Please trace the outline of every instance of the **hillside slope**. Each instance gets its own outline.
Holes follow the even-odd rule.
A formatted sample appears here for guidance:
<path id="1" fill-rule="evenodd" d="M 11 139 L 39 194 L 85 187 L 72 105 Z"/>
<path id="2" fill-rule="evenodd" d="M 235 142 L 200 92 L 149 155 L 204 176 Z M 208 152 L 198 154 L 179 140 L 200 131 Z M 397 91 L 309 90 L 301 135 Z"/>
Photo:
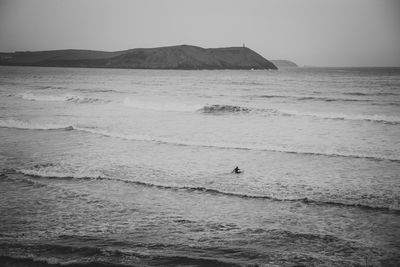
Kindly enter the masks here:
<path id="1" fill-rule="evenodd" d="M 111 52 L 84 50 L 63 50 L 28 52 L 0 53 L 0 65 L 44 66 L 67 67 L 87 67 L 110 68 L 154 69 L 277 69 L 275 65 L 252 50 L 245 47 L 213 48 L 205 49 L 200 47 L 185 45 L 175 46 L 155 48 L 144 48 L 132 49 L 123 51 Z"/>

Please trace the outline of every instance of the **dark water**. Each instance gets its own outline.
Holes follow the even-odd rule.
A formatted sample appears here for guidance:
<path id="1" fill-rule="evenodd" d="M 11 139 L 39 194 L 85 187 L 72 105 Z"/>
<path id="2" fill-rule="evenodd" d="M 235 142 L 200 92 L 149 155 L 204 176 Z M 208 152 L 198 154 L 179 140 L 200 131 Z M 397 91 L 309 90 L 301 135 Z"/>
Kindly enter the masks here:
<path id="1" fill-rule="evenodd" d="M 175 71 L 0 67 L 0 265 L 9 266 L 330 266 L 397 266 L 400 262 L 400 181 L 400 69 L 383 68 L 375 69 L 363 68 L 327 69 L 303 68 L 274 71 Z M 245 171 L 240 174 L 230 173 L 236 164 Z"/>

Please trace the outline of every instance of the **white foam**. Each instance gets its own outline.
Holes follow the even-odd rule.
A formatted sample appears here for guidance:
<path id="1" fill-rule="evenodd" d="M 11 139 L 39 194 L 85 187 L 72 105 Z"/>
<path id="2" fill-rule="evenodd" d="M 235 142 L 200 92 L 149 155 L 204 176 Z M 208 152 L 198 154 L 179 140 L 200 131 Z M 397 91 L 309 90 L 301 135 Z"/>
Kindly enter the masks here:
<path id="1" fill-rule="evenodd" d="M 376 115 L 356 114 L 351 114 L 329 113 L 319 113 L 305 112 L 301 112 L 293 110 L 280 110 L 280 113 L 284 115 L 299 116 L 309 116 L 324 119 L 330 119 L 353 120 L 361 120 L 377 122 L 383 122 L 396 124 L 400 124 L 400 117 L 398 116 L 379 115 L 375 114 Z"/>
<path id="2" fill-rule="evenodd" d="M 248 145 L 234 144 L 222 142 L 212 142 L 212 143 L 183 140 L 172 138 L 160 137 L 145 135 L 138 135 L 117 133 L 96 129 L 80 127 L 74 127 L 74 129 L 90 133 L 124 140 L 141 141 L 182 146 L 192 146 L 213 148 L 222 149 L 252 150 L 277 152 L 295 154 L 304 154 L 320 156 L 337 157 L 366 158 L 376 160 L 381 160 L 400 161 L 400 158 L 396 157 L 388 157 L 384 155 L 376 154 L 354 153 L 348 153 L 338 152 L 333 149 L 329 150 L 299 149 L 294 148 L 292 149 L 279 146 L 269 145 Z"/>
<path id="3" fill-rule="evenodd" d="M 126 140 L 144 141 L 159 142 L 165 142 L 161 140 L 163 139 L 158 139 L 154 137 L 146 135 L 141 135 L 125 134 L 113 132 L 110 132 L 103 130 L 91 128 L 81 127 L 77 126 L 73 129 L 81 131 L 98 135 Z"/>
<path id="4" fill-rule="evenodd" d="M 25 100 L 36 101 L 44 101 L 63 102 L 84 103 L 92 103 L 98 101 L 100 100 L 95 98 L 90 98 L 74 95 L 68 95 L 70 94 L 62 95 L 50 95 L 38 94 L 34 94 L 28 92 L 18 95 Z"/>
<path id="5" fill-rule="evenodd" d="M 32 166 L 34 167 L 17 169 L 16 171 L 23 174 L 32 176 L 36 176 L 52 178 L 94 178 L 98 177 L 102 174 L 97 171 L 91 170 L 88 168 L 81 168 L 73 167 L 68 165 L 60 164 L 43 164 L 45 165 Z"/>
<path id="6" fill-rule="evenodd" d="M 73 130 L 73 127 L 69 125 L 63 125 L 48 123 L 38 123 L 29 121 L 25 121 L 13 119 L 0 119 L 0 127 L 10 128 L 21 129 L 45 130 L 69 129 Z"/>
<path id="7" fill-rule="evenodd" d="M 383 155 L 359 153 L 348 153 L 338 152 L 334 149 L 330 150 L 319 150 L 294 148 L 292 149 L 279 146 L 269 145 L 257 145 L 233 144 L 222 142 L 211 142 L 211 143 L 199 141 L 182 140 L 177 138 L 161 137 L 147 135 L 129 134 L 108 131 L 100 129 L 81 126 L 62 125 L 52 124 L 42 124 L 30 122 L 11 119 L 0 120 L 0 127 L 14 128 L 19 129 L 51 130 L 76 130 L 93 134 L 125 140 L 140 141 L 150 142 L 183 146 L 191 146 L 206 147 L 222 149 L 256 150 L 263 151 L 269 151 L 299 154 L 309 154 L 329 156 L 349 157 L 358 158 L 369 158 L 379 160 L 383 160 L 400 161 L 400 158 Z M 51 176 L 56 176 L 53 172 Z"/>

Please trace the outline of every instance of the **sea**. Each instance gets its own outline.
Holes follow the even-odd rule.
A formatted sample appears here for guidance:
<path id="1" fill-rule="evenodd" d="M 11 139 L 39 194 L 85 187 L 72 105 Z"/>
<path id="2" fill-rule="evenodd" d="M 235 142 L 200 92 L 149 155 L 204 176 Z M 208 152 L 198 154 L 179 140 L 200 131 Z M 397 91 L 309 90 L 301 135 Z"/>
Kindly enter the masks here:
<path id="1" fill-rule="evenodd" d="M 103 266 L 372 266 L 400 266 L 400 68 L 291 68 L 275 70 L 155 70 L 24 67 L 0 66 L 0 266 Z M 237 165 L 242 173 L 231 173 Z"/>

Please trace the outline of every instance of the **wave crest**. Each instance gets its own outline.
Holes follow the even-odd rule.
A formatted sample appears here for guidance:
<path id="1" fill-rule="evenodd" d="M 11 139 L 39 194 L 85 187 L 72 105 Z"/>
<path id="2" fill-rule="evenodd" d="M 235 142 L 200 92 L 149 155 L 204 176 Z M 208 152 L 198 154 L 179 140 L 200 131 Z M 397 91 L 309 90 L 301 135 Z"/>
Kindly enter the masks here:
<path id="1" fill-rule="evenodd" d="M 0 127 L 7 128 L 23 129 L 38 130 L 74 130 L 73 126 L 67 125 L 50 124 L 48 123 L 43 124 L 27 121 L 18 120 L 12 119 L 1 120 L 3 119 L 0 120 Z"/>
<path id="2" fill-rule="evenodd" d="M 223 113 L 233 113 L 246 112 L 244 113 L 251 111 L 251 109 L 245 107 L 228 105 L 222 105 L 216 104 L 214 105 L 207 105 L 200 109 L 201 112 L 206 113 L 216 114 Z"/>
<path id="3" fill-rule="evenodd" d="M 345 95 L 357 97 L 358 96 L 363 98 L 352 98 L 334 97 L 335 96 L 330 97 L 314 96 L 284 95 L 250 95 L 249 98 L 277 98 L 290 99 L 300 101 L 313 101 L 336 102 L 365 102 L 370 103 L 374 105 L 378 104 L 381 105 L 385 105 L 389 103 L 383 101 L 377 102 L 373 99 L 364 98 L 370 96 L 370 97 L 377 96 L 397 96 L 400 94 L 388 93 L 368 93 L 354 92 L 350 92 L 342 94 Z M 397 103 L 396 101 L 391 103 Z"/>
<path id="4" fill-rule="evenodd" d="M 378 156 L 359 154 L 340 154 L 333 151 L 329 151 L 325 152 L 308 150 L 295 150 L 287 149 L 276 146 L 271 146 L 267 147 L 263 146 L 248 146 L 235 144 L 223 143 L 208 143 L 167 138 L 145 135 L 139 135 L 125 134 L 109 132 L 102 130 L 76 127 L 73 129 L 90 133 L 118 139 L 127 140 L 151 142 L 163 144 L 173 145 L 180 146 L 192 146 L 209 148 L 222 149 L 247 150 L 266 151 L 284 153 L 314 156 L 335 157 L 355 158 L 360 159 L 366 159 L 376 161 L 382 161 L 386 160 L 394 162 L 400 162 L 400 158 L 391 158 L 383 156 Z"/>
<path id="5" fill-rule="evenodd" d="M 100 177 L 101 173 L 95 170 L 91 170 L 90 168 L 86 168 L 78 170 L 72 166 L 64 164 L 45 163 L 43 164 L 37 164 L 31 167 L 18 169 L 14 171 L 16 172 L 34 177 L 54 178 L 67 179 L 91 179 Z"/>
<path id="6" fill-rule="evenodd" d="M 305 112 L 301 112 L 294 110 L 283 110 L 279 111 L 282 115 L 291 116 L 304 116 L 313 117 L 321 119 L 345 120 L 362 121 L 366 121 L 378 123 L 393 124 L 400 124 L 400 117 L 398 116 L 381 115 L 375 114 L 370 115 L 364 114 L 349 114 L 327 113 L 319 113 Z"/>
<path id="7" fill-rule="evenodd" d="M 16 266 L 65 267 L 120 267 L 143 266 L 216 266 L 228 267 L 226 266 L 239 267 L 243 265 L 241 264 L 221 259 L 206 257 L 201 257 L 186 255 L 168 255 L 164 253 L 159 253 L 160 249 L 170 245 L 159 243 L 145 243 L 133 244 L 137 251 L 121 249 L 116 249 L 89 245 L 81 245 L 78 241 L 76 245 L 48 244 L 32 245 L 6 244 L 0 246 L 0 250 L 6 248 L 7 253 L 4 255 L 0 254 L 0 263 L 4 263 L 7 266 Z M 65 236 L 75 241 L 77 237 L 71 236 Z M 145 247 L 148 252 L 141 252 Z M 118 242 L 118 246 L 124 243 Z M 129 244 L 129 248 L 133 245 Z M 151 251 L 150 255 L 148 251 Z"/>
<path id="8" fill-rule="evenodd" d="M 62 102 L 68 102 L 80 104 L 87 103 L 92 103 L 97 102 L 102 100 L 95 98 L 84 97 L 75 95 L 43 95 L 28 93 L 24 93 L 19 96 L 23 99 L 33 101 L 41 101 Z"/>
<path id="9" fill-rule="evenodd" d="M 0 119 L 0 127 L 20 129 L 41 130 L 60 130 L 69 131 L 74 130 L 96 135 L 126 140 L 137 141 L 152 142 L 162 144 L 180 146 L 189 146 L 209 148 L 222 149 L 245 150 L 266 151 L 282 153 L 305 155 L 313 156 L 336 157 L 355 158 L 372 160 L 377 161 L 382 161 L 386 160 L 394 162 L 400 162 L 400 158 L 387 157 L 380 155 L 356 154 L 347 154 L 337 153 L 334 151 L 324 151 L 304 150 L 288 149 L 277 146 L 270 146 L 254 145 L 250 146 L 231 143 L 223 143 L 213 142 L 209 143 L 161 137 L 147 135 L 127 134 L 109 131 L 91 127 L 66 125 L 48 124 L 42 124 L 31 122 L 11 119 L 3 120 Z"/>
<path id="10" fill-rule="evenodd" d="M 98 180 L 105 180 L 114 181 L 146 187 L 151 187 L 163 190 L 171 190 L 176 191 L 183 190 L 189 192 L 196 192 L 214 195 L 218 195 L 248 199 L 256 199 L 283 202 L 300 202 L 304 204 L 350 207 L 365 209 L 380 210 L 384 210 L 394 212 L 400 212 L 399 206 L 393 205 L 388 207 L 384 206 L 378 206 L 356 203 L 350 203 L 326 200 L 311 199 L 306 197 L 302 198 L 279 198 L 266 195 L 244 193 L 240 192 L 234 192 L 200 186 L 192 186 L 182 185 L 182 186 L 163 184 L 158 184 L 147 182 L 110 177 L 94 174 L 96 175 L 90 174 L 82 175 L 82 172 L 73 173 L 71 172 L 61 172 L 59 171 L 54 174 L 49 168 L 53 168 L 51 167 L 37 168 L 16 170 L 16 172 L 33 177 L 46 178 L 73 179 Z M 54 165 L 54 167 L 61 168 L 57 165 Z M 37 165 L 40 166 L 47 166 L 45 165 Z"/>
<path id="11" fill-rule="evenodd" d="M 216 114 L 239 113 L 245 113 L 254 112 L 261 115 L 270 116 L 290 116 L 311 117 L 319 119 L 328 120 L 337 120 L 360 121 L 366 121 L 376 123 L 381 123 L 395 125 L 400 124 L 400 116 L 396 116 L 375 114 L 351 114 L 329 113 L 308 112 L 304 111 L 272 109 L 264 108 L 265 109 L 259 108 L 256 109 L 239 106 L 226 105 L 218 104 L 213 105 L 207 105 L 200 109 L 199 111 L 206 114 Z"/>

